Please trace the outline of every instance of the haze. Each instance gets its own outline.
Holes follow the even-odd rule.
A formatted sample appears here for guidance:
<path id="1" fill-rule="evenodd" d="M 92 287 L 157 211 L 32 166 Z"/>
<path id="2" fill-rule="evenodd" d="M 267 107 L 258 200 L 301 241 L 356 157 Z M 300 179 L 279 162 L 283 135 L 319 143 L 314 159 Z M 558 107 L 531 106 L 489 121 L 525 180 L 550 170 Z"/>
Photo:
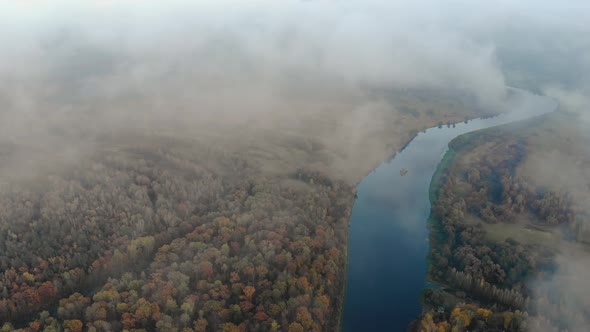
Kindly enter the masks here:
<path id="1" fill-rule="evenodd" d="M 0 180 L 5 184 L 70 169 L 109 147 L 132 145 L 142 138 L 169 138 L 212 149 L 221 156 L 236 156 L 249 162 L 256 177 L 289 176 L 303 168 L 321 173 L 352 187 L 372 169 L 396 153 L 416 132 L 441 123 L 510 111 L 506 106 L 506 85 L 519 87 L 555 97 L 566 111 L 579 114 L 579 131 L 588 127 L 590 98 L 590 1 L 467 1 L 463 0 L 375 1 L 348 0 L 340 1 L 228 1 L 41 1 L 1 1 L 0 6 L 0 60 Z M 588 178 L 580 163 L 547 150 L 528 170 L 543 184 L 553 188 Z M 573 271 L 581 289 L 590 285 L 589 258 L 575 253 L 575 259 L 559 258 L 565 274 L 556 276 L 554 288 L 560 289 Z M 416 106 L 408 112 L 404 98 L 387 97 L 390 92 L 415 94 Z M 578 310 L 586 302 L 569 285 L 562 290 L 572 295 L 572 310 Z M 464 99 L 463 108 L 439 100 L 456 100 L 456 95 Z M 550 171 L 559 165 L 568 171 L 555 178 Z M 587 155 L 590 141 L 576 143 Z M 232 172 L 219 170 L 221 178 Z M 579 313 L 588 320 L 586 310 Z"/>

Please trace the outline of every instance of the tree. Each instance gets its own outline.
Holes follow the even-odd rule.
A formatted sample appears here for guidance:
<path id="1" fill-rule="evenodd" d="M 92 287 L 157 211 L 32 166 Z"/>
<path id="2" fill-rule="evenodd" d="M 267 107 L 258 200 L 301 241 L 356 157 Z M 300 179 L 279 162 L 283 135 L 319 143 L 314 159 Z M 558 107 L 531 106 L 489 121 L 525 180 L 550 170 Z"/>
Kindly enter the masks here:
<path id="1" fill-rule="evenodd" d="M 243 290 L 245 298 L 246 299 L 249 301 L 253 300 L 252 299 L 252 297 L 256 290 L 254 287 L 250 286 L 245 286 Z"/>
<path id="2" fill-rule="evenodd" d="M 65 320 L 63 325 L 66 330 L 66 332 L 68 331 L 71 332 L 81 332 L 83 328 L 83 323 L 79 320 Z"/>
<path id="3" fill-rule="evenodd" d="M 225 323 L 220 325 L 221 331 L 226 332 L 240 332 L 240 329 L 235 324 L 231 323 Z"/>
<path id="4" fill-rule="evenodd" d="M 463 311 L 459 308 L 454 308 L 451 314 L 451 321 L 454 326 L 458 326 L 460 328 L 465 328 L 469 326 L 471 322 L 471 318 L 467 312 Z"/>
<path id="5" fill-rule="evenodd" d="M 264 321 L 268 319 L 269 317 L 265 312 L 261 311 L 259 311 L 254 315 L 254 319 Z"/>
<path id="6" fill-rule="evenodd" d="M 198 318 L 194 323 L 194 328 L 196 332 L 202 332 L 206 331 L 208 324 L 207 320 L 203 318 Z"/>
<path id="7" fill-rule="evenodd" d="M 130 313 L 126 313 L 128 312 L 122 314 L 121 322 L 124 328 L 129 329 L 135 327 L 136 320 L 134 316 Z"/>
<path id="8" fill-rule="evenodd" d="M 305 332 L 305 331 L 304 327 L 300 324 L 296 322 L 292 323 L 291 323 L 288 328 L 288 332 Z"/>
<path id="9" fill-rule="evenodd" d="M 308 330 L 310 329 L 313 324 L 313 319 L 306 307 L 299 307 L 297 310 L 296 316 L 296 320 L 304 327 Z"/>

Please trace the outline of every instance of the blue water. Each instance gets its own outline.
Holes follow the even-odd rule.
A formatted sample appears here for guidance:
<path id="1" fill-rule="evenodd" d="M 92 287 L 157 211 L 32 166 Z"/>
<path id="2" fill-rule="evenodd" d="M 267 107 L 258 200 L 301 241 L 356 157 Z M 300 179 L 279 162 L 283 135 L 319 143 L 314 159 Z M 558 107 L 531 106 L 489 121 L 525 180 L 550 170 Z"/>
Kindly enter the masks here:
<path id="1" fill-rule="evenodd" d="M 499 106 L 510 112 L 506 114 L 488 119 L 478 119 L 456 125 L 431 128 L 415 137 L 406 148 L 389 161 L 384 163 L 367 176 L 357 187 L 358 198 L 353 208 L 349 229 L 347 287 L 342 322 L 343 332 L 396 331 L 405 331 L 409 323 L 419 315 L 422 310 L 419 300 L 420 291 L 427 286 L 425 278 L 427 270 L 426 259 L 429 248 L 426 222 L 430 212 L 429 187 L 431 179 L 451 140 L 459 135 L 476 130 L 529 118 L 556 110 L 557 104 L 553 99 L 532 94 L 522 90 L 509 88 L 510 96 Z M 409 172 L 404 176 L 399 175 L 402 167 Z"/>

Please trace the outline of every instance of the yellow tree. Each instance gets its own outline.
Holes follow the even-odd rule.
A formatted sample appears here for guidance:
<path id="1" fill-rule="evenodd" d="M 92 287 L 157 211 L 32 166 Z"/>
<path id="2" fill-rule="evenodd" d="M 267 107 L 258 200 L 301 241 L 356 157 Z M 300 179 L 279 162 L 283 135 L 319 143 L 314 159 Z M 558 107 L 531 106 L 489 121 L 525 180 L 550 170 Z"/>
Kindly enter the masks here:
<path id="1" fill-rule="evenodd" d="M 66 330 L 66 331 L 73 332 L 81 332 L 83 327 L 83 323 L 79 320 L 65 320 L 63 324 Z"/>

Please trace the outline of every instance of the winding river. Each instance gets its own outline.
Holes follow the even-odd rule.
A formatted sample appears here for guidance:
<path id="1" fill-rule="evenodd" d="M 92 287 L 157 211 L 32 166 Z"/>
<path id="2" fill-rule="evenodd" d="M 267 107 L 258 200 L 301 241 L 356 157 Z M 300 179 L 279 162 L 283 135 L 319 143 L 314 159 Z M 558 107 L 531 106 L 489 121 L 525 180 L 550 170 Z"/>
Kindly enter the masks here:
<path id="1" fill-rule="evenodd" d="M 429 187 L 431 179 L 451 140 L 462 134 L 498 125 L 526 119 L 557 110 L 557 103 L 553 99 L 513 88 L 508 88 L 508 96 L 503 106 L 508 108 L 510 112 L 492 118 L 471 120 L 467 123 L 431 128 L 417 135 L 402 151 L 370 173 L 357 187 L 358 198 L 353 208 L 349 229 L 347 286 L 341 327 L 344 332 L 391 331 L 406 331 L 408 324 L 420 314 L 422 309 L 418 299 L 423 288 L 432 286 L 426 283 L 427 264 L 426 259 L 429 250 L 428 235 L 426 222 L 430 212 Z"/>

